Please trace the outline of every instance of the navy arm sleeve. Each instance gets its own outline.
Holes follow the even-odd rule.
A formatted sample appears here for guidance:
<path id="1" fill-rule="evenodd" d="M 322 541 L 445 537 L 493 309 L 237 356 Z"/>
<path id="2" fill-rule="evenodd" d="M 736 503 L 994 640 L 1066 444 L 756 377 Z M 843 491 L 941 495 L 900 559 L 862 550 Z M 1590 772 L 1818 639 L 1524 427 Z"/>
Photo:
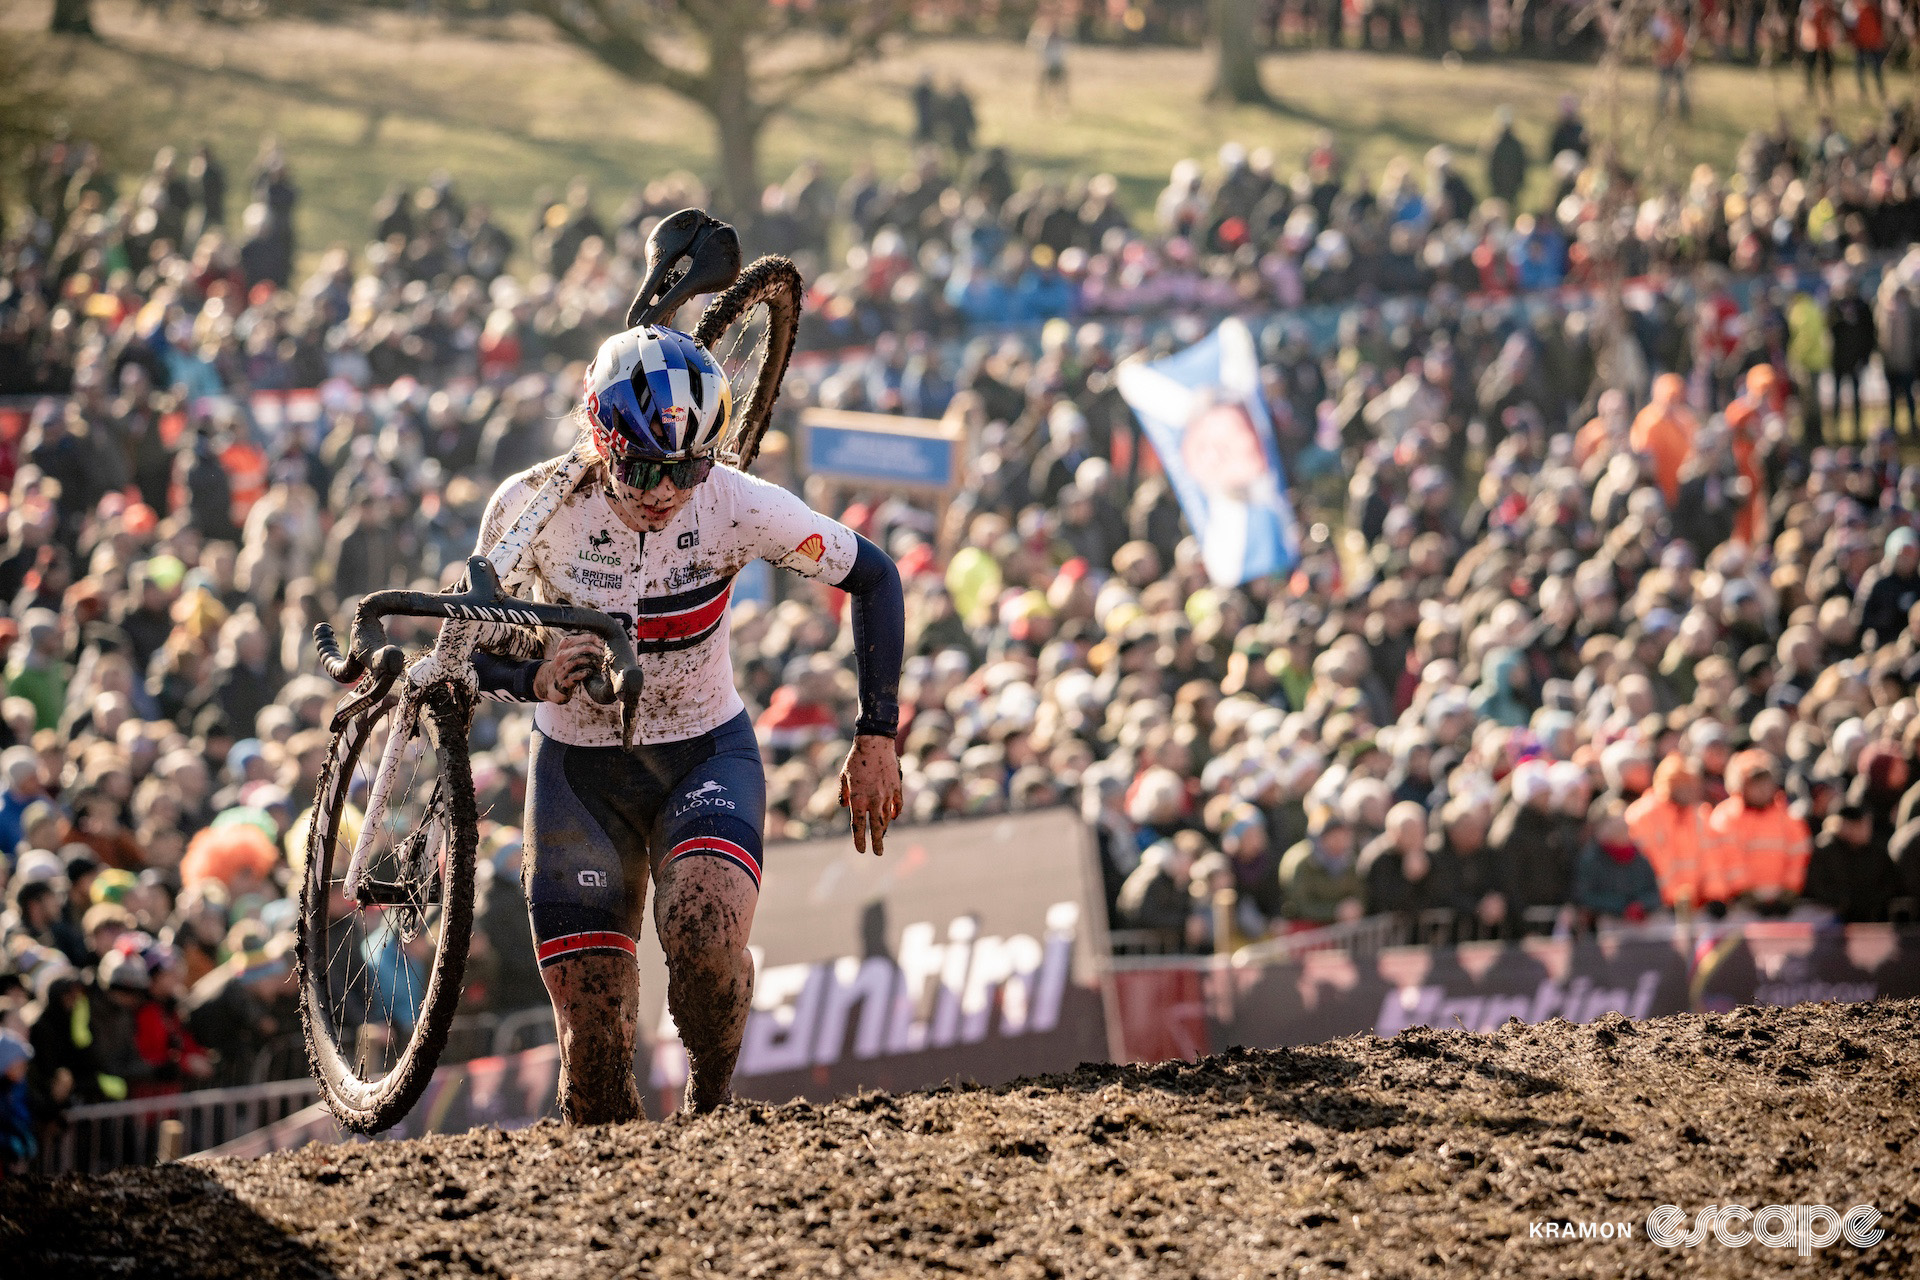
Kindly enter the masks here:
<path id="1" fill-rule="evenodd" d="M 470 657 L 477 676 L 479 692 L 482 697 L 497 701 L 535 702 L 539 700 L 534 692 L 535 675 L 544 661 L 544 657 L 523 660 L 476 647 Z"/>
<path id="2" fill-rule="evenodd" d="M 854 728 L 857 735 L 897 736 L 899 720 L 898 692 L 905 648 L 904 595 L 898 569 L 890 557 L 870 540 L 856 534 L 857 554 L 852 568 L 838 586 L 852 595 L 852 622 L 859 697 L 859 717 Z"/>

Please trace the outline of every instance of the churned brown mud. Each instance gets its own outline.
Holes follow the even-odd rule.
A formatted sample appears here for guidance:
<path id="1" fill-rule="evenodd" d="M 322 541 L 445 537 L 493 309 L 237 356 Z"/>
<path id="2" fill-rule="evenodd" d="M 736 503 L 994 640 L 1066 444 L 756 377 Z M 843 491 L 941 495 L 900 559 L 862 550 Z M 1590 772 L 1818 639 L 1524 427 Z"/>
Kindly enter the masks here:
<path id="1" fill-rule="evenodd" d="M 1358 1036 L 1295 1051 L 1235 1052 L 1192 1064 L 1101 1066 L 999 1088 L 862 1096 L 827 1106 L 732 1106 L 700 1118 L 576 1131 L 554 1124 L 387 1144 L 318 1146 L 253 1162 L 207 1162 L 0 1188 L 0 1270 L 11 1276 L 395 1276 L 850 1275 L 1479 1277 L 1829 1274 L 1914 1276 L 1920 1261 L 1920 1001 L 1594 1023 L 1509 1024 L 1492 1035 L 1416 1030 L 1387 1041 Z M 1887 1237 L 1873 1246 L 1828 1245 L 1810 1262 L 1760 1244 L 1664 1249 L 1644 1237 L 1651 1209 L 1732 1204 L 1876 1205 Z M 1631 1239 L 1542 1238 L 1533 1224 L 1631 1223 Z"/>

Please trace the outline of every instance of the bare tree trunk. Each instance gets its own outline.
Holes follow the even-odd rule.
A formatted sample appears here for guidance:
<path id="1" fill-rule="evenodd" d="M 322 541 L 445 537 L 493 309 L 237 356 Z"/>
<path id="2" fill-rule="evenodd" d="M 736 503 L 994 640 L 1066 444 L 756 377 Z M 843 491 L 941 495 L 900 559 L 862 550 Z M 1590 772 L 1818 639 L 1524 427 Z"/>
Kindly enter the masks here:
<path id="1" fill-rule="evenodd" d="M 1260 43 L 1255 38 L 1253 21 L 1259 0 L 1210 0 L 1212 35 L 1215 54 L 1215 77 L 1208 95 L 1210 99 L 1243 104 L 1267 104 L 1270 100 L 1261 82 L 1259 72 Z"/>
<path id="2" fill-rule="evenodd" d="M 91 21 L 90 10 L 91 0 L 54 0 L 49 30 L 57 34 L 74 34 L 91 36 L 95 34 Z"/>
<path id="3" fill-rule="evenodd" d="M 744 42 L 723 39 L 710 46 L 711 70 L 708 79 L 709 98 L 708 109 L 714 121 L 718 166 L 715 206 L 720 215 L 737 222 L 751 219 L 759 207 L 758 149 L 761 131 L 767 117 L 765 109 L 753 100 Z"/>

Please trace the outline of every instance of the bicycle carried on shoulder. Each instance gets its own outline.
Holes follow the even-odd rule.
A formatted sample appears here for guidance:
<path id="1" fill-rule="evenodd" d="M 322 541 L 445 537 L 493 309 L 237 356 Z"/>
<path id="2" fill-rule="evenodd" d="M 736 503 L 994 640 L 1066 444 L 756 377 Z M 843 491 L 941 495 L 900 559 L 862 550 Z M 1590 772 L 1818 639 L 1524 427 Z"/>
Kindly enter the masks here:
<path id="1" fill-rule="evenodd" d="M 603 705 L 620 704 L 624 739 L 630 747 L 642 677 L 632 642 L 620 621 L 595 610 L 516 599 L 501 593 L 545 525 L 594 466 L 592 447 L 582 439 L 554 466 L 515 523 L 483 554 L 470 558 L 463 581 L 445 592 L 380 591 L 359 601 L 344 655 L 329 623 L 316 625 L 315 639 L 326 674 L 352 689 L 336 710 L 298 872 L 301 883 L 298 951 L 302 1017 L 311 1071 L 333 1113 L 349 1131 L 377 1133 L 402 1119 L 422 1095 L 446 1043 L 464 981 L 474 908 L 478 816 L 467 748 L 478 682 L 470 659 L 485 624 L 593 632 L 605 642 L 610 662 L 584 684 L 585 694 Z M 722 363 L 740 411 L 720 460 L 744 470 L 758 453 L 794 345 L 802 284 L 791 260 L 765 256 L 742 271 L 738 236 L 731 227 L 690 208 L 661 221 L 647 241 L 647 274 L 628 313 L 627 325 L 667 324 L 692 297 L 714 293 L 693 333 Z M 411 661 L 386 637 L 384 621 L 392 616 L 440 619 L 432 649 Z"/>

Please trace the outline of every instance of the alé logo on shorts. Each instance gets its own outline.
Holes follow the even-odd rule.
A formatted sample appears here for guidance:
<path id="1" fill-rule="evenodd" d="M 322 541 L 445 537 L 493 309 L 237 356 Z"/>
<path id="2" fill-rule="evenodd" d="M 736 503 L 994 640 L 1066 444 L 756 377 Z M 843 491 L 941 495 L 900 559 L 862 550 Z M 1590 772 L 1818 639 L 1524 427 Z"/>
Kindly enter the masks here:
<path id="1" fill-rule="evenodd" d="M 716 807 L 733 809 L 737 807 L 732 800 L 724 798 L 726 787 L 716 780 L 709 779 L 698 788 L 689 792 L 683 797 L 682 812 L 701 807 Z"/>
<path id="2" fill-rule="evenodd" d="M 622 566 L 622 558 L 617 554 L 607 554 L 603 549 L 611 545 L 613 539 L 609 530 L 605 528 L 588 538 L 589 548 L 576 552 L 576 558 L 582 561 L 616 567 Z"/>
<path id="3" fill-rule="evenodd" d="M 902 928 L 896 954 L 850 955 L 814 963 L 759 966 L 736 1075 L 752 1077 L 835 1065 L 850 1051 L 855 1060 L 942 1050 L 952 1046 L 1052 1032 L 1059 1026 L 1081 914 L 1078 903 L 1062 900 L 1046 909 L 1043 939 L 1023 934 L 981 936 L 977 918 L 966 914 L 948 921 L 943 942 L 933 921 L 912 922 Z M 687 1062 L 669 1011 L 663 1008 L 650 1077 L 655 1088 L 679 1088 L 686 1080 Z"/>

